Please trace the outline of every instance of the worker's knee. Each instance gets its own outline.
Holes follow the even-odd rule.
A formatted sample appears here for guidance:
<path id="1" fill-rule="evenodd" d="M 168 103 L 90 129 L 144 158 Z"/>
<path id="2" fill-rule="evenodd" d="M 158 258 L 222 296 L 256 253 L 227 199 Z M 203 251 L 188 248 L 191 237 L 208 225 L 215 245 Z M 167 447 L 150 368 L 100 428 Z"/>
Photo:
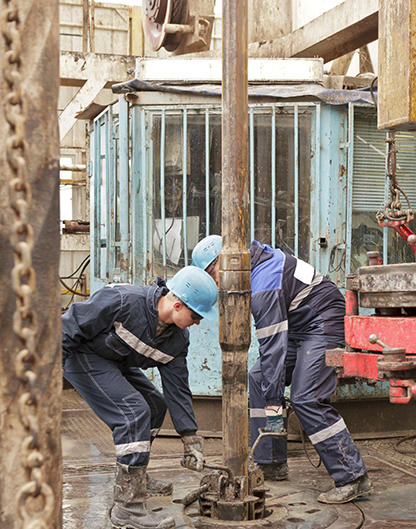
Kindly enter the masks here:
<path id="1" fill-rule="evenodd" d="M 163 396 L 160 397 L 162 397 L 158 402 L 154 413 L 152 413 L 152 426 L 161 426 L 166 415 L 167 410 L 167 406 Z"/>
<path id="2" fill-rule="evenodd" d="M 317 399 L 310 398 L 310 396 L 306 397 L 302 395 L 294 395 L 290 397 L 290 403 L 292 408 L 298 416 L 304 413 L 308 413 L 312 409 L 316 409 L 319 405 Z"/>

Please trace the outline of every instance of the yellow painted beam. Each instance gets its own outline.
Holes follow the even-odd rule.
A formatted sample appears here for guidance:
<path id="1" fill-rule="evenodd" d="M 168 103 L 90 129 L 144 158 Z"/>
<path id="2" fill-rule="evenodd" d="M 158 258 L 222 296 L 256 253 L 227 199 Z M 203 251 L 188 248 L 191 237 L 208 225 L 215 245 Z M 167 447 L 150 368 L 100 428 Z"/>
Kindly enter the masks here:
<path id="1" fill-rule="evenodd" d="M 378 128 L 394 130 L 416 130 L 416 0 L 380 0 L 379 9 L 379 37 L 378 54 L 379 58 L 378 73 Z"/>
<path id="2" fill-rule="evenodd" d="M 131 37 L 130 48 L 130 54 L 133 56 L 140 57 L 144 56 L 144 36 L 142 22 L 142 8 L 139 6 L 133 6 L 131 9 L 131 29 L 130 33 Z"/>

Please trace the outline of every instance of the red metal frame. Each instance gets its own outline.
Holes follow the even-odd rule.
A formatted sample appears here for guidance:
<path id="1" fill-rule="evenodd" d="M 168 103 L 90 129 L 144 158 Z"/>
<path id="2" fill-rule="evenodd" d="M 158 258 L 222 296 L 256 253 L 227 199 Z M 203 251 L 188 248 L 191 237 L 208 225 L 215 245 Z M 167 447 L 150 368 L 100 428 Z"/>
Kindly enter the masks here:
<path id="1" fill-rule="evenodd" d="M 398 404 L 406 404 L 416 400 L 416 381 L 412 378 L 405 378 L 406 374 L 414 377 L 416 372 L 416 318 L 412 317 L 368 316 L 358 316 L 358 295 L 357 291 L 347 290 L 345 295 L 346 301 L 345 331 L 346 349 L 335 349 L 327 352 L 326 359 L 327 365 L 338 368 L 339 377 L 357 377 L 373 381 L 389 379 L 389 394 L 390 402 Z M 379 339 L 386 344 L 395 346 L 383 349 L 381 345 L 370 343 L 369 336 L 375 333 Z"/>
<path id="2" fill-rule="evenodd" d="M 369 335 L 376 334 L 381 341 L 389 345 L 394 344 L 394 347 L 406 348 L 406 354 L 411 354 L 416 355 L 416 318 L 412 317 L 402 317 L 380 316 L 375 315 L 371 316 L 360 316 L 356 315 L 352 316 L 345 316 L 345 327 L 346 343 L 353 349 L 363 349 L 382 353 L 383 349 L 380 345 L 369 343 Z"/>

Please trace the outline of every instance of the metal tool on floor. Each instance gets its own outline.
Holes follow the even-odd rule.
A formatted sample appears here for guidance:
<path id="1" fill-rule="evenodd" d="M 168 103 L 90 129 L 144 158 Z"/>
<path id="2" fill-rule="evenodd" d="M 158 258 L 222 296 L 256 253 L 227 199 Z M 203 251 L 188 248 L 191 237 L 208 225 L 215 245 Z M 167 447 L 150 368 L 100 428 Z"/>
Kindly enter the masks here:
<path id="1" fill-rule="evenodd" d="M 264 484 L 263 472 L 254 465 L 254 453 L 263 438 L 269 436 L 280 438 L 287 438 L 287 433 L 266 432 L 260 427 L 258 436 L 250 451 L 248 461 L 248 483 L 244 477 L 234 475 L 230 468 L 220 465 L 204 463 L 204 469 L 213 470 L 202 477 L 200 487 L 187 495 L 180 501 L 185 507 L 198 500 L 200 509 L 200 515 L 205 518 L 228 521 L 259 520 L 263 519 L 265 511 L 265 501 L 266 493 L 269 489 Z"/>

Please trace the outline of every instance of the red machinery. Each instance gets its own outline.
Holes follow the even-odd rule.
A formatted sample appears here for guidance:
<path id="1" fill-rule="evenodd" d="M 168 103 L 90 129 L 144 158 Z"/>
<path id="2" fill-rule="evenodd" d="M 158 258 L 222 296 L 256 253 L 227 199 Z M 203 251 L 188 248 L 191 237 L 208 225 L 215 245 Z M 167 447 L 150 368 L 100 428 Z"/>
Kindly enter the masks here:
<path id="1" fill-rule="evenodd" d="M 374 265 L 360 268 L 357 275 L 351 275 L 347 278 L 345 327 L 346 339 L 346 348 L 327 351 L 326 363 L 337 368 L 340 377 L 357 377 L 373 381 L 388 379 L 390 386 L 389 394 L 391 403 L 408 403 L 416 399 L 416 273 L 416 263 L 406 263 L 397 265 Z M 359 307 L 375 307 L 375 314 L 370 316 L 359 316 Z"/>
<path id="2" fill-rule="evenodd" d="M 358 274 L 350 274 L 346 281 L 346 309 L 345 324 L 346 348 L 326 351 L 326 364 L 336 367 L 340 377 L 356 377 L 374 381 L 385 379 L 389 381 L 389 390 L 390 402 L 406 404 L 416 400 L 416 263 L 382 265 L 379 252 L 368 252 L 369 266 L 358 268 Z M 393 228 L 414 250 L 416 260 L 416 235 L 405 225 L 415 217 L 407 197 L 398 185 L 395 176 L 396 164 L 394 138 L 394 133 L 390 133 L 389 141 L 389 155 L 391 200 L 377 216 L 379 225 Z M 359 315 L 359 306 L 363 308 L 375 308 L 375 313 L 370 316 Z M 403 211 L 399 199 L 399 191 L 404 194 L 410 208 Z"/>

